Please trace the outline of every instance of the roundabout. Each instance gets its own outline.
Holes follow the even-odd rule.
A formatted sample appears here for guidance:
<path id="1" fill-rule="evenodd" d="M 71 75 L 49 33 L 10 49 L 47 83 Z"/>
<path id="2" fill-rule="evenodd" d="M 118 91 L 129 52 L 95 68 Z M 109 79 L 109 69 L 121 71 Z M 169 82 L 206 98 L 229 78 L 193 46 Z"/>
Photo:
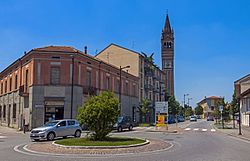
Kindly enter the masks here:
<path id="1" fill-rule="evenodd" d="M 95 148 L 94 147 L 88 148 L 71 147 L 71 148 L 56 145 L 54 142 L 39 142 L 27 144 L 22 144 L 14 147 L 15 151 L 23 154 L 35 156 L 44 156 L 57 157 L 78 158 L 84 158 L 88 157 L 92 158 L 109 157 L 114 157 L 121 156 L 125 157 L 129 155 L 130 156 L 139 156 L 161 152 L 166 151 L 173 147 L 172 143 L 161 140 L 155 139 L 148 139 L 144 144 L 133 146 L 121 147 L 113 148 L 115 147 L 106 148 L 108 147 L 103 148 L 99 147 Z"/>

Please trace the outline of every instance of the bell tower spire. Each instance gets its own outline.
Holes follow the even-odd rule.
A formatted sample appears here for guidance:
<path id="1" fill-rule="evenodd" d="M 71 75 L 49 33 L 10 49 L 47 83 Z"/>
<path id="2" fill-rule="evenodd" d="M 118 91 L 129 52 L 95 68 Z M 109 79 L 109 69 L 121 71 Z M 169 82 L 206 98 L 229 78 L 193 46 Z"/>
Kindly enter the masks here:
<path id="1" fill-rule="evenodd" d="M 168 14 L 166 16 L 164 29 L 163 30 L 164 32 L 171 33 L 171 27 Z"/>
<path id="2" fill-rule="evenodd" d="M 165 74 L 165 85 L 168 95 L 174 95 L 174 32 L 171 28 L 170 22 L 168 14 L 167 14 L 165 19 L 165 23 L 164 27 L 162 31 L 161 44 L 161 51 L 162 65 L 162 69 Z"/>

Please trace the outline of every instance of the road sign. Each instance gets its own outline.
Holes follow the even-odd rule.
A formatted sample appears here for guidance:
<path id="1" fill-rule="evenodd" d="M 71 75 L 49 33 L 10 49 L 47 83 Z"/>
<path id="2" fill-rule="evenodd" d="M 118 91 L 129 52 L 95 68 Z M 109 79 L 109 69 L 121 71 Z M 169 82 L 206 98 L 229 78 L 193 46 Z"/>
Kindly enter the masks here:
<path id="1" fill-rule="evenodd" d="M 168 114 L 168 102 L 155 102 L 155 109 L 156 113 L 164 113 Z"/>
<path id="2" fill-rule="evenodd" d="M 223 110 L 223 106 L 221 104 L 219 107 L 220 112 L 224 111 Z"/>
<path id="3" fill-rule="evenodd" d="M 168 102 L 155 102 L 155 114 L 156 126 L 165 126 L 167 122 L 168 114 Z"/>

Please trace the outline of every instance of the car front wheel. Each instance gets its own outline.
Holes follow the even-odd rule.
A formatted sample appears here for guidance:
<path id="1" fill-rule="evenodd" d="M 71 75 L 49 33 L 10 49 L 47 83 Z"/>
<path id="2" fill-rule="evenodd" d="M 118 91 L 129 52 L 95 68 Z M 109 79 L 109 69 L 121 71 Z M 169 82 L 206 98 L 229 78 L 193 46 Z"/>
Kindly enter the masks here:
<path id="1" fill-rule="evenodd" d="M 130 130 L 128 131 L 132 131 L 133 127 L 131 124 L 128 129 Z"/>
<path id="2" fill-rule="evenodd" d="M 47 140 L 49 141 L 53 141 L 55 137 L 55 134 L 52 132 L 50 132 L 47 136 Z"/>
<path id="3" fill-rule="evenodd" d="M 78 138 L 81 136 L 81 132 L 82 131 L 78 130 L 76 131 L 74 136 Z"/>
<path id="4" fill-rule="evenodd" d="M 118 132 L 122 132 L 122 127 L 120 125 L 118 128 Z"/>

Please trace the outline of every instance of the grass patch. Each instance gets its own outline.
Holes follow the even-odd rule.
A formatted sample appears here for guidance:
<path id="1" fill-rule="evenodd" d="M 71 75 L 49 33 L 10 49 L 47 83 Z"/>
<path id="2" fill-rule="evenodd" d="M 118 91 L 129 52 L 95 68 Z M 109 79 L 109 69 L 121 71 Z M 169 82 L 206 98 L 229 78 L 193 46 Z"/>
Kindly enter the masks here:
<path id="1" fill-rule="evenodd" d="M 144 143 L 145 141 L 145 140 L 134 138 L 115 137 L 114 137 L 108 137 L 104 140 L 102 141 L 95 141 L 91 140 L 88 138 L 70 138 L 56 141 L 55 143 L 62 145 L 69 146 L 114 146 L 131 145 L 135 144 Z"/>
<path id="2" fill-rule="evenodd" d="M 140 126 L 138 127 L 149 127 L 151 125 L 147 123 L 142 123 L 138 125 Z"/>

